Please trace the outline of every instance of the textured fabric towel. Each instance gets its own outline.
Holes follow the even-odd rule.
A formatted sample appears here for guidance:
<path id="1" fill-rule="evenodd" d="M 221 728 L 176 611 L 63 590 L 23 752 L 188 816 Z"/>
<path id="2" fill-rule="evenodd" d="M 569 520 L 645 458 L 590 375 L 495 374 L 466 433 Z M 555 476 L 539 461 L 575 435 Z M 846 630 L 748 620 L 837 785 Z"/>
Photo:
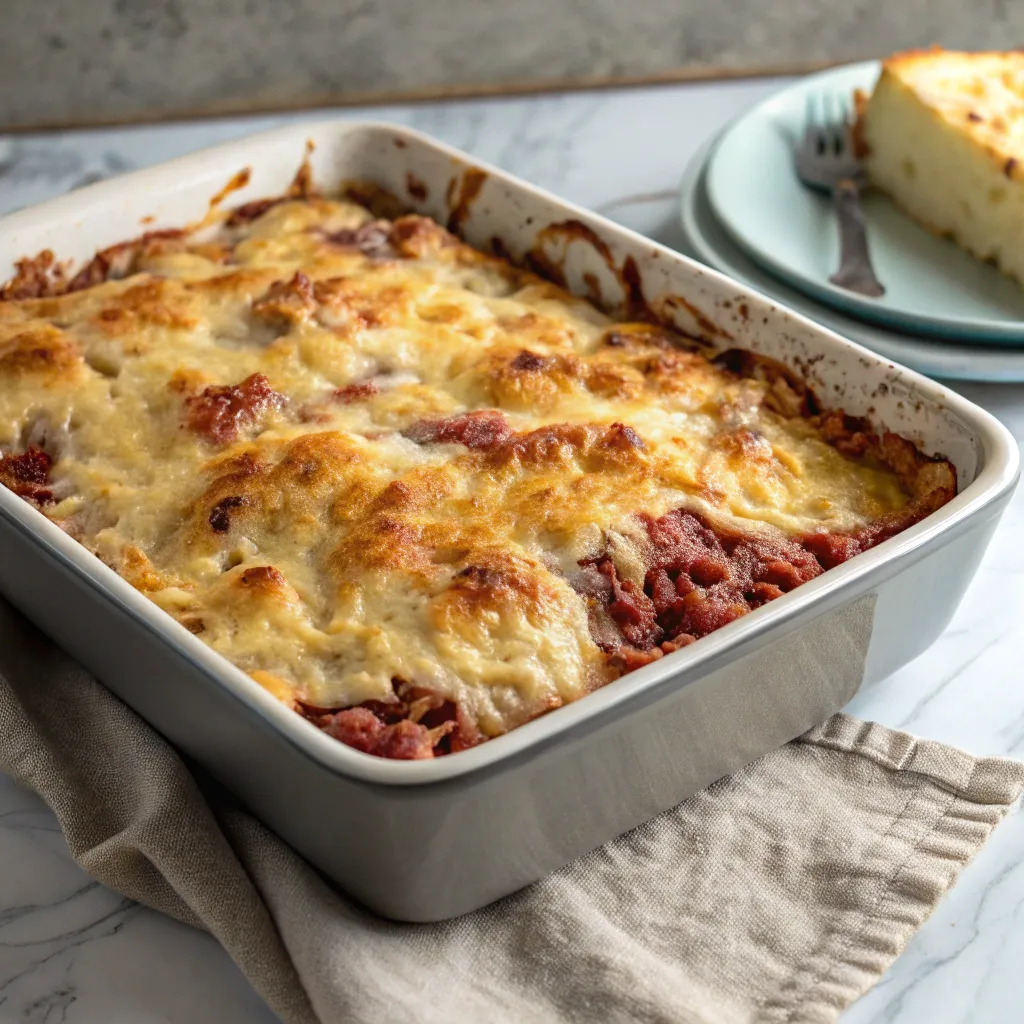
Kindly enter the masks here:
<path id="1" fill-rule="evenodd" d="M 214 785 L 193 776 L 179 756 L 148 726 L 0 600 L 0 767 L 42 795 L 58 817 L 74 855 L 86 870 L 115 890 L 216 935 L 270 1006 L 289 1024 L 352 1022 L 659 1022 L 713 1024 L 830 1021 L 877 980 L 1016 800 L 1024 786 L 1024 763 L 982 758 L 842 715 L 533 886 L 476 913 L 440 925 L 401 925 L 378 919 L 333 890 L 291 850 Z"/>

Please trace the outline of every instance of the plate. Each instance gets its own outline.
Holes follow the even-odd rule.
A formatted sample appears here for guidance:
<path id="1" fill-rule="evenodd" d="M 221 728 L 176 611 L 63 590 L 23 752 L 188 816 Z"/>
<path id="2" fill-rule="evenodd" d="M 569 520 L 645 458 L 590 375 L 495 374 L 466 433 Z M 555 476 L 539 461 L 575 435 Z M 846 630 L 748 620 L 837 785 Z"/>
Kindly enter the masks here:
<path id="1" fill-rule="evenodd" d="M 733 122 L 725 131 L 707 166 L 707 195 L 714 212 L 733 241 L 763 267 L 819 301 L 866 320 L 902 331 L 967 341 L 1024 345 L 1024 288 L 950 242 L 929 233 L 900 212 L 885 195 L 869 189 L 862 197 L 873 264 L 887 292 L 881 298 L 867 298 L 834 286 L 827 280 L 839 264 L 838 230 L 830 199 L 801 186 L 793 169 L 792 144 L 802 134 L 808 99 L 813 94 L 851 96 L 856 88 L 871 90 L 881 68 L 878 62 L 864 62 L 809 76 L 773 95 Z"/>
<path id="2" fill-rule="evenodd" d="M 843 336 L 865 346 L 883 356 L 933 378 L 985 382 L 1024 383 L 1024 352 L 1005 346 L 990 346 L 973 343 L 933 342 L 892 331 L 851 318 L 832 308 L 823 305 L 781 282 L 745 255 L 732 241 L 717 220 L 707 199 L 705 185 L 705 165 L 717 141 L 713 139 L 695 154 L 687 168 L 680 189 L 682 227 L 691 256 L 787 306 Z"/>

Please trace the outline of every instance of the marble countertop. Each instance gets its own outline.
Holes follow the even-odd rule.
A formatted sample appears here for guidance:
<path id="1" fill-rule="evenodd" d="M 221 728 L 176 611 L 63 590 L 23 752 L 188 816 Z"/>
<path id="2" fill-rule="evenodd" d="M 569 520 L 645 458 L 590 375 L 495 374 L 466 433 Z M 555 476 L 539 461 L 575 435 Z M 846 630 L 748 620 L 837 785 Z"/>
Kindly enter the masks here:
<path id="1" fill-rule="evenodd" d="M 91 880 L 71 861 L 54 818 L 36 797 L 0 775 L 0 1022 L 98 1024 L 119 1021 L 183 1024 L 270 1024 L 274 1019 L 214 939 L 130 902 Z M 779 86 L 778 79 L 344 111 L 345 118 L 367 116 L 411 125 L 670 245 L 678 243 L 675 190 L 685 164 L 700 144 L 732 116 Z M 951 625 L 930 650 L 894 676 L 861 692 L 849 707 L 851 713 L 964 747 L 974 753 L 1024 756 L 1024 700 L 1015 653 L 1024 645 L 1024 549 L 1015 541 L 1024 527 L 1024 487 L 1008 511 L 976 580 Z M 845 1024 L 1024 1020 L 1024 990 L 1018 976 L 1024 957 L 1024 816 L 1016 812 L 1007 819 L 880 983 L 844 1015 Z M 0 211 L 27 205 L 77 185 L 290 120 L 288 116 L 0 139 Z M 964 385 L 961 392 L 999 416 L 1021 440 L 1024 435 L 1024 386 Z"/>

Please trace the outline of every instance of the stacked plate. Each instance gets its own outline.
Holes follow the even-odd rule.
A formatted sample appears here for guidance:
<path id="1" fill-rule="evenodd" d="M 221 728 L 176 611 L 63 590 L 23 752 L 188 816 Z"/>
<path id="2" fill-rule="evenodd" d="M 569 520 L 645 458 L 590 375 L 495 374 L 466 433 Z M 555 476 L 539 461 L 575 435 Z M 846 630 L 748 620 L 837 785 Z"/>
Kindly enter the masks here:
<path id="1" fill-rule="evenodd" d="M 681 185 L 682 225 L 690 255 L 884 356 L 936 378 L 1024 383 L 1024 289 L 992 267 L 981 263 L 950 242 L 932 235 L 901 214 L 884 195 L 869 191 L 862 197 L 873 264 L 887 292 L 880 298 L 867 298 L 838 288 L 827 281 L 838 265 L 838 231 L 830 200 L 802 187 L 793 170 L 793 143 L 801 136 L 810 96 L 851 97 L 855 89 L 871 90 L 880 69 L 874 61 L 831 70 L 799 81 L 743 115 L 697 152 Z"/>

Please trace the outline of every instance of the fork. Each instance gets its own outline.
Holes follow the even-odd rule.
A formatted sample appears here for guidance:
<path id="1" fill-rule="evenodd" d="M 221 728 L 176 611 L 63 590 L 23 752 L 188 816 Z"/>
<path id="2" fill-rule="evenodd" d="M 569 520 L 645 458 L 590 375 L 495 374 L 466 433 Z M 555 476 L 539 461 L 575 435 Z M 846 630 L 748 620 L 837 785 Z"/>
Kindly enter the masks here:
<path id="1" fill-rule="evenodd" d="M 794 162 L 798 177 L 807 187 L 831 194 L 839 225 L 841 258 L 839 269 L 829 278 L 830 282 L 847 290 L 871 297 L 881 296 L 886 292 L 872 268 L 863 213 L 860 202 L 860 189 L 865 181 L 864 171 L 852 144 L 849 107 L 844 100 L 837 100 L 829 93 L 811 94 L 807 98 L 804 135 L 794 148 Z"/>

